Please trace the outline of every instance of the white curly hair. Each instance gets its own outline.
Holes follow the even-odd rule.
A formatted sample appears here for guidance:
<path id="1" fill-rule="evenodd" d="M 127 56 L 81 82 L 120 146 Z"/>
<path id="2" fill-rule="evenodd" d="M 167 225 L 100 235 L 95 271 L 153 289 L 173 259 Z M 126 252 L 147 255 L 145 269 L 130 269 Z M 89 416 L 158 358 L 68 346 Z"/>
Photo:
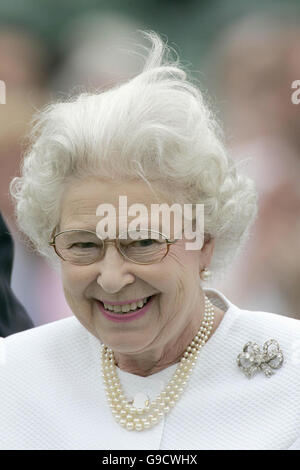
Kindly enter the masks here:
<path id="1" fill-rule="evenodd" d="M 235 165 L 226 152 L 221 129 L 213 113 L 199 88 L 189 80 L 178 59 L 171 59 L 170 49 L 155 32 L 142 32 L 153 44 L 141 73 L 126 82 L 107 90 L 81 94 L 47 106 L 35 115 L 30 138 L 30 145 L 24 156 L 20 177 L 14 178 L 11 184 L 11 192 L 16 204 L 16 214 L 19 227 L 33 243 L 39 253 L 51 260 L 57 259 L 48 243 L 53 230 L 59 221 L 61 195 L 70 179 L 99 175 L 103 178 L 128 180 L 141 179 L 162 189 L 174 202 L 204 204 L 205 232 L 215 239 L 215 247 L 210 269 L 214 272 L 223 271 L 231 262 L 249 235 L 249 228 L 257 212 L 257 194 L 253 181 L 238 172 Z"/>

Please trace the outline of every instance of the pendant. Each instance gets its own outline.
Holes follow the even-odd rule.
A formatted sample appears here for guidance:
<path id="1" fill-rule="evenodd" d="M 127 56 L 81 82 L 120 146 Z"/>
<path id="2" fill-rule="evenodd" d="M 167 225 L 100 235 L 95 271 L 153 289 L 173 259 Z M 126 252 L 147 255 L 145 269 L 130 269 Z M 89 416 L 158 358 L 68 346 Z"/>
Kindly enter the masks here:
<path id="1" fill-rule="evenodd" d="M 145 394 L 141 392 L 139 392 L 135 394 L 134 399 L 129 402 L 129 404 L 130 404 L 137 409 L 143 409 L 147 406 L 148 406 L 150 401 L 149 397 Z"/>

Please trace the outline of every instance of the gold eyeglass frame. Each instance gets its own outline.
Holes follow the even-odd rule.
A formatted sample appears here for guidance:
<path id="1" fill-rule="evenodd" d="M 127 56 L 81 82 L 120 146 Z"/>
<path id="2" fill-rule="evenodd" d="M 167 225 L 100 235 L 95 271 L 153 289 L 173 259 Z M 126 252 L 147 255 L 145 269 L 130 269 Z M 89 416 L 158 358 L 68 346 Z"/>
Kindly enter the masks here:
<path id="1" fill-rule="evenodd" d="M 55 234 L 56 226 L 51 235 L 51 240 L 48 245 L 53 247 L 55 252 L 63 261 L 68 262 L 75 265 L 80 265 L 84 266 L 89 265 L 101 260 L 105 253 L 105 248 L 103 251 L 102 255 L 98 258 L 90 263 L 82 264 L 71 263 L 70 261 L 64 259 L 61 255 L 57 250 L 55 242 L 55 238 L 59 235 L 63 233 L 78 231 L 83 232 L 90 233 L 97 236 L 97 238 L 103 242 L 103 247 L 104 249 L 106 244 L 111 244 L 115 245 L 121 256 L 127 260 L 136 264 L 146 265 L 155 264 L 160 262 L 168 255 L 170 245 L 177 243 L 178 239 L 172 241 L 167 239 L 163 233 L 154 230 L 150 230 L 165 237 L 165 242 L 167 246 L 166 252 L 160 261 L 147 263 L 139 262 L 132 260 L 122 253 L 118 244 L 119 238 L 115 240 L 111 241 L 107 240 L 103 240 L 98 236 L 96 232 L 88 230 L 82 229 L 74 229 L 62 231 Z"/>

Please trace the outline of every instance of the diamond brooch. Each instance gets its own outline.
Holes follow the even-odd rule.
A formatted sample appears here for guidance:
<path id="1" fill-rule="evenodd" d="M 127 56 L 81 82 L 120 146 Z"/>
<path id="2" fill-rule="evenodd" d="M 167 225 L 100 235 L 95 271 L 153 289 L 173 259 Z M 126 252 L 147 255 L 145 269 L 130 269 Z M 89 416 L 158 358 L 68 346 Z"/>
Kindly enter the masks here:
<path id="1" fill-rule="evenodd" d="M 267 377 L 271 377 L 274 373 L 274 369 L 280 368 L 283 362 L 283 354 L 278 342 L 274 339 L 270 339 L 264 343 L 263 347 L 263 351 L 261 351 L 258 345 L 254 342 L 249 342 L 243 346 L 243 352 L 237 356 L 237 363 L 239 368 L 244 372 L 246 376 L 250 378 L 259 370 L 263 371 Z"/>

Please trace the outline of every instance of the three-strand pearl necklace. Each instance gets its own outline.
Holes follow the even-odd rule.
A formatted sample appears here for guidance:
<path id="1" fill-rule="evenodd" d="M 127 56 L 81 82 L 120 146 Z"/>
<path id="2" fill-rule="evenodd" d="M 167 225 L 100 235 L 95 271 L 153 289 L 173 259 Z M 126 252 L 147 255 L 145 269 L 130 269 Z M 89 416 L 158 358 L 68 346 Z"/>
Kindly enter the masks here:
<path id="1" fill-rule="evenodd" d="M 140 431 L 151 428 L 159 422 L 165 414 L 169 413 L 180 397 L 186 386 L 197 360 L 198 355 L 201 349 L 209 338 L 214 322 L 214 307 L 205 295 L 205 309 L 204 316 L 199 329 L 196 335 L 186 349 L 175 372 L 168 384 L 164 389 L 152 403 L 147 402 L 143 408 L 136 408 L 126 398 L 123 392 L 117 373 L 113 351 L 105 345 L 102 345 L 102 375 L 108 402 L 115 420 L 123 427 L 128 430 L 133 430 Z"/>

